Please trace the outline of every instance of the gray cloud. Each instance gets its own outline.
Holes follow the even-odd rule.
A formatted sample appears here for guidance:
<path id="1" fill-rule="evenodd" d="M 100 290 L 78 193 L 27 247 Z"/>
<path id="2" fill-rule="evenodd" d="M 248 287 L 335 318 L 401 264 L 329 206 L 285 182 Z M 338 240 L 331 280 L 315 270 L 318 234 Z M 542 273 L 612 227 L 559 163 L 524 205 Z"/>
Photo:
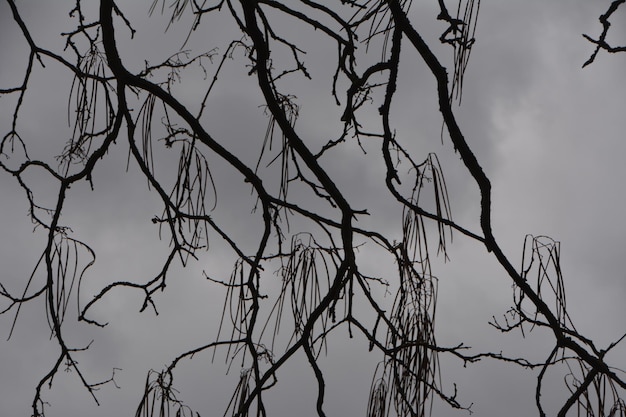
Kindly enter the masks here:
<path id="1" fill-rule="evenodd" d="M 590 333 L 605 345 L 624 332 L 623 275 L 624 221 L 620 221 L 623 204 L 624 107 L 623 56 L 601 54 L 593 67 L 579 69 L 594 48 L 579 35 L 601 30 L 596 19 L 604 7 L 584 1 L 551 3 L 533 2 L 482 4 L 478 34 L 466 78 L 463 102 L 458 111 L 460 125 L 494 183 L 494 229 L 511 258 L 519 261 L 525 233 L 547 234 L 563 242 L 563 261 L 572 317 L 584 334 Z M 67 327 L 71 341 L 80 347 L 95 339 L 93 346 L 78 357 L 92 381 L 107 379 L 113 367 L 124 368 L 115 377 L 122 389 L 105 386 L 99 393 L 103 406 L 96 408 L 73 374 L 60 374 L 49 397 L 51 415 L 114 415 L 135 411 L 147 369 L 159 370 L 181 352 L 214 340 L 224 292 L 204 279 L 201 271 L 225 279 L 232 267 L 228 250 L 219 237 L 211 236 L 211 251 L 185 270 L 178 265 L 170 273 L 168 290 L 158 296 L 159 317 L 148 311 L 138 315 L 142 294 L 116 290 L 92 314 L 110 325 L 102 331 L 78 322 Z M 99 256 L 82 289 L 89 295 L 116 279 L 145 280 L 159 273 L 169 242 L 156 242 L 158 232 L 149 220 L 162 209 L 133 166 L 126 172 L 126 150 L 121 143 L 94 173 L 94 192 L 86 182 L 72 189 L 64 220 Z M 501 335 L 486 323 L 512 303 L 510 281 L 479 246 L 456 234 L 449 264 L 438 258 L 435 268 L 440 284 L 438 327 L 442 344 L 453 345 L 462 341 L 478 349 L 547 356 L 550 348 L 541 335 L 524 340 L 517 335 Z M 395 98 L 397 137 L 423 155 L 436 151 L 443 162 L 456 220 L 477 231 L 477 191 L 445 137 L 440 139 L 441 119 L 436 110 L 433 78 L 415 60 L 403 62 L 400 78 L 406 87 Z M 12 341 L 0 343 L 0 405 L 7 415 L 26 414 L 37 382 L 49 368 L 56 352 L 41 307 L 24 307 Z M 260 150 L 267 120 L 259 106 L 261 98 L 247 93 L 255 78 L 246 76 L 240 50 L 224 72 L 205 114 L 206 129 L 232 151 L 253 164 Z M 452 390 L 452 381 L 459 382 L 460 398 L 480 416 L 532 415 L 536 373 L 489 361 L 463 369 L 460 362 L 442 356 L 445 387 Z M 364 155 L 356 142 L 346 143 L 336 155 L 322 160 L 357 208 L 367 208 L 373 215 L 362 223 L 380 222 L 380 229 L 399 234 L 399 212 L 377 196 L 383 186 L 383 166 L 370 162 L 378 156 L 380 144 L 366 139 Z M 53 155 L 67 141 L 67 89 L 72 79 L 56 69 L 45 73 L 39 69 L 19 126 L 36 158 Z M 3 197 L 0 203 L 2 282 L 19 293 L 43 247 L 42 232 L 32 234 L 23 193 L 7 175 L 0 175 Z M 366 346 L 339 335 L 323 364 L 329 375 L 328 415 L 363 415 L 371 376 L 378 358 L 365 352 Z M 330 96 L 328 57 L 312 49 L 306 60 L 315 79 L 290 86 L 302 105 L 302 116 L 296 126 L 306 139 L 320 146 L 336 134 L 341 107 L 335 107 Z M 218 361 L 212 366 L 210 354 L 202 354 L 176 373 L 184 399 L 204 415 L 221 414 L 239 375 L 236 368 L 224 379 L 224 351 L 218 351 Z M 212 172 L 219 178 L 216 222 L 229 227 L 238 241 L 253 247 L 259 236 L 252 204 L 243 180 L 209 155 Z M 147 59 L 156 62 L 180 46 L 189 24 L 182 22 L 163 34 L 166 21 L 157 15 L 147 19 L 145 6 L 125 6 L 139 31 L 136 40 L 124 39 L 123 58 L 138 71 Z M 314 415 L 313 375 L 303 359 L 280 374 L 280 387 L 268 396 L 274 415 Z M 15 84 L 25 65 L 25 47 L 2 2 L 0 6 L 0 87 Z M 24 3 L 24 16 L 43 46 L 58 47 L 69 7 Z M 204 51 L 218 45 L 222 54 L 231 37 L 231 21 L 216 19 L 203 26 L 220 35 L 208 44 L 203 31 L 193 35 L 188 46 Z M 197 67 L 190 73 L 195 83 L 180 85 L 180 97 L 198 107 L 199 87 L 210 82 Z M 177 161 L 174 151 L 156 145 L 155 156 L 165 182 L 171 182 Z M 441 30 L 430 6 L 415 5 L 415 14 L 434 40 Z M 7 131 L 12 98 L 0 98 L 0 126 Z M 50 183 L 34 176 L 31 185 L 52 198 Z M 364 266 L 382 275 L 386 272 L 376 259 L 365 260 Z M 1 334 L 7 335 L 12 316 L 0 317 Z M 307 202 L 309 192 L 295 189 L 294 198 Z M 446 415 L 464 415 L 439 406 L 436 411 Z M 298 35 L 298 27 L 284 27 L 285 33 Z M 279 287 L 278 276 L 268 287 L 269 292 Z M 616 43 L 624 31 L 615 26 Z"/>

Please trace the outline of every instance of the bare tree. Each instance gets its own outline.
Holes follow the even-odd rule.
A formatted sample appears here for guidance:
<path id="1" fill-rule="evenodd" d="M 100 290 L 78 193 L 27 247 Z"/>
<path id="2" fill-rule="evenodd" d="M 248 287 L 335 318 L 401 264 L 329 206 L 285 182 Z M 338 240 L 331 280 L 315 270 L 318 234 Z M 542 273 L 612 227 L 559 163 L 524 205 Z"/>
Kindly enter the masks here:
<path id="1" fill-rule="evenodd" d="M 225 243 L 236 258 L 229 281 L 205 274 L 211 285 L 227 288 L 220 328 L 215 340 L 180 354 L 162 371 L 149 371 L 136 416 L 194 414 L 177 396 L 174 377 L 180 361 L 225 350 L 232 366 L 240 366 L 240 380 L 225 411 L 229 416 L 272 415 L 264 401 L 266 391 L 279 384 L 278 372 L 288 363 L 304 353 L 317 383 L 317 415 L 324 416 L 326 379 L 319 362 L 332 337 L 342 331 L 360 335 L 381 358 L 371 385 L 367 416 L 424 416 L 430 413 L 432 401 L 439 398 L 451 407 L 470 409 L 440 383 L 439 361 L 448 358 L 468 363 L 483 360 L 505 361 L 537 371 L 536 404 L 538 415 L 545 416 L 542 400 L 543 382 L 547 374 L 567 370 L 565 389 L 570 393 L 557 415 L 564 416 L 573 409 L 586 416 L 626 416 L 622 397 L 626 379 L 604 359 L 623 337 L 603 349 L 577 331 L 567 311 L 558 242 L 543 236 L 527 236 L 522 265 L 514 265 L 492 232 L 491 184 L 455 118 L 454 102 L 461 99 L 463 78 L 474 43 L 480 0 L 459 0 L 452 9 L 440 0 L 438 19 L 445 25 L 438 42 L 451 47 L 454 68 L 449 72 L 436 46 L 429 43 L 409 14 L 411 0 L 321 2 L 260 0 L 224 1 L 175 0 L 168 4 L 155 0 L 150 12 L 169 12 L 173 26 L 186 18 L 194 18 L 182 48 L 162 62 L 131 70 L 120 51 L 123 41 L 136 32 L 120 1 L 101 0 L 95 10 L 78 0 L 70 12 L 75 28 L 64 32 L 65 50 L 57 51 L 41 47 L 22 18 L 19 1 L 6 0 L 29 48 L 28 62 L 20 83 L 0 89 L 0 95 L 15 97 L 12 122 L 2 137 L 0 167 L 22 187 L 29 203 L 29 216 L 47 244 L 22 294 L 14 294 L 0 282 L 0 294 L 8 303 L 1 313 L 18 315 L 24 303 L 44 303 L 51 334 L 58 344 L 58 357 L 36 386 L 32 406 L 33 416 L 43 416 L 47 404 L 41 390 L 64 368 L 72 369 L 96 402 L 96 388 L 116 379 L 93 383 L 75 358 L 84 347 L 73 347 L 63 333 L 66 318 L 103 326 L 90 312 L 115 290 L 139 291 L 143 296 L 142 310 L 158 311 L 157 292 L 165 291 L 169 271 L 203 255 L 212 239 Z M 153 278 L 114 282 L 92 295 L 80 290 L 96 257 L 88 243 L 77 240 L 62 218 L 71 186 L 86 181 L 92 183 L 97 168 L 115 146 L 127 148 L 129 164 L 140 169 L 150 189 L 162 202 L 162 214 L 151 219 L 171 248 L 159 271 Z M 491 324 L 503 332 L 544 328 L 552 333 L 552 352 L 541 362 L 491 352 L 475 352 L 465 345 L 443 346 L 437 343 L 434 323 L 438 284 L 432 269 L 433 250 L 445 258 L 453 234 L 475 241 L 495 258 L 515 287 L 512 309 Z M 417 56 L 433 76 L 442 123 L 442 139 L 449 141 L 478 187 L 480 214 L 477 231 L 454 221 L 440 161 L 434 153 L 425 155 L 394 130 L 394 98 L 400 86 L 400 61 Z M 226 67 L 242 64 L 254 80 L 268 123 L 257 162 L 247 161 L 208 129 L 206 110 Z M 71 136 L 52 163 L 30 157 L 28 141 L 21 135 L 21 110 L 34 74 L 52 65 L 59 65 L 74 76 L 68 95 Z M 324 144 L 310 139 L 295 125 L 302 109 L 288 86 L 312 77 L 305 62 L 305 48 L 282 34 L 288 24 L 314 29 L 316 41 L 334 54 L 334 74 L 328 82 L 330 93 L 339 107 L 340 130 Z M 325 161 L 348 144 L 375 143 L 380 152 L 366 157 L 369 164 L 379 163 L 389 199 L 400 209 L 401 238 L 396 239 L 370 218 L 362 228 L 358 221 L 374 214 L 355 206 Z M 254 232 L 244 242 L 213 212 L 224 175 L 236 178 L 247 187 L 229 191 L 252 195 Z M 223 50 L 214 49 L 206 21 L 215 16 L 230 20 L 237 34 Z M 206 73 L 200 102 L 186 102 L 177 88 L 194 67 Z M 53 204 L 43 204 L 26 179 L 33 171 L 42 172 L 58 186 Z M 600 19 L 604 29 L 598 40 L 585 36 L 598 47 L 586 65 L 601 51 L 624 51 L 605 42 L 611 16 L 623 2 L 615 1 Z M 158 170 L 153 154 L 160 144 L 179 163 L 173 181 Z M 358 252 L 362 250 L 396 268 L 394 274 L 382 277 L 369 272 Z M 203 36 L 208 49 L 194 52 L 184 46 L 192 39 Z M 212 160 L 228 166 L 225 174 L 213 174 Z M 378 289 L 395 293 L 392 302 L 376 295 Z M 278 291 L 268 290 L 276 275 L 281 278 Z M 79 306 L 76 318 L 68 308 L 73 301 Z M 41 274 L 46 278 L 40 286 L 33 278 Z"/>

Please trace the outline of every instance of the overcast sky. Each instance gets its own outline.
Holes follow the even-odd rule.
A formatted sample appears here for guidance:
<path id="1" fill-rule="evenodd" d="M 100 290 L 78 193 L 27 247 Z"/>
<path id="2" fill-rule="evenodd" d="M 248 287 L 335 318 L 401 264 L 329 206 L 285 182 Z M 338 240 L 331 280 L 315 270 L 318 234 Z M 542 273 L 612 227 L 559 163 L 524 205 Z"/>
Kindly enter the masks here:
<path id="1" fill-rule="evenodd" d="M 609 1 L 568 0 L 482 1 L 475 45 L 465 79 L 462 105 L 455 110 L 465 136 L 492 181 L 494 233 L 510 259 L 518 266 L 525 234 L 547 235 L 562 243 L 562 264 L 570 314 L 578 330 L 603 348 L 626 332 L 626 279 L 623 266 L 626 244 L 625 201 L 626 55 L 600 53 L 593 66 L 580 68 L 594 49 L 580 34 L 599 35 L 598 16 L 606 11 Z M 158 296 L 159 316 L 148 310 L 140 314 L 141 293 L 113 291 L 93 312 L 95 318 L 110 323 L 104 330 L 75 321 L 75 309 L 69 312 L 66 335 L 75 347 L 93 345 L 76 357 L 91 382 L 108 379 L 114 366 L 119 389 L 107 384 L 98 392 L 101 406 L 97 407 L 74 373 L 58 373 L 51 390 L 44 390 L 49 416 L 100 415 L 134 415 L 148 370 L 161 370 L 178 354 L 215 339 L 224 291 L 203 279 L 202 270 L 214 277 L 227 278 L 232 268 L 231 254 L 217 242 L 199 261 L 172 270 L 167 291 Z M 94 172 L 94 191 L 85 183 L 72 187 L 62 221 L 95 250 L 97 258 L 81 291 L 91 295 L 115 280 L 145 280 L 157 274 L 169 249 L 150 220 L 163 210 L 134 165 L 126 171 L 127 149 L 121 141 Z M 437 334 L 440 345 L 464 343 L 479 349 L 545 359 L 551 348 L 539 332 L 523 341 L 518 333 L 503 335 L 487 324 L 492 316 L 500 317 L 512 303 L 511 281 L 477 243 L 456 234 L 448 262 L 436 261 L 434 273 L 439 279 Z M 403 57 L 394 121 L 399 137 L 413 138 L 419 153 L 438 152 L 450 192 L 454 220 L 478 231 L 478 191 L 446 139 L 440 140 L 441 119 L 437 112 L 434 79 L 415 55 Z M 28 417 L 36 383 L 48 372 L 58 354 L 57 344 L 50 340 L 43 303 L 32 303 L 22 308 L 13 337 L 7 341 L 14 314 L 0 315 L 0 415 Z M 536 372 L 489 361 L 463 368 L 460 362 L 442 355 L 443 388 L 451 391 L 457 382 L 460 403 L 471 406 L 477 417 L 535 415 L 534 394 Z M 247 77 L 243 52 L 239 51 L 207 107 L 207 130 L 251 165 L 256 161 L 267 123 L 252 77 Z M 52 62 L 44 71 L 37 64 L 18 127 L 34 158 L 52 162 L 68 139 L 67 100 L 71 78 Z M 0 282 L 16 294 L 21 293 L 45 245 L 45 233 L 29 223 L 25 193 L 11 176 L 0 172 Z M 316 50 L 313 34 L 289 23 L 282 30 L 312 48 L 306 59 L 314 80 L 293 84 L 293 91 L 302 104 L 302 116 L 296 125 L 305 141 L 322 144 L 339 132 L 342 107 L 336 107 L 330 93 L 335 48 Z M 321 362 L 328 375 L 328 416 L 364 416 L 371 376 L 380 357 L 368 354 L 365 341 L 339 336 L 330 342 L 329 356 Z M 369 162 L 355 142 L 340 149 L 335 159 L 322 160 L 354 207 L 372 212 L 371 221 L 399 238 L 399 210 L 378 193 L 384 188 L 382 166 Z M 190 23 L 184 19 L 164 34 L 168 17 L 148 16 L 149 3 L 118 2 L 139 31 L 134 41 L 120 28 L 122 58 L 134 71 L 142 68 L 144 60 L 161 61 L 181 47 Z M 218 352 L 215 364 L 207 353 L 181 365 L 176 375 L 183 401 L 203 416 L 221 415 L 240 373 L 235 368 L 225 377 L 225 351 Z M 258 238 L 258 214 L 250 214 L 254 203 L 241 179 L 216 161 L 212 171 L 218 180 L 216 220 L 230 229 L 237 240 L 255 245 Z M 283 372 L 277 388 L 268 395 L 270 416 L 315 415 L 313 375 L 303 356 Z M 74 1 L 39 2 L 24 0 L 17 4 L 37 43 L 61 53 L 65 41 L 59 34 L 73 28 L 67 15 Z M 0 2 L 0 89 L 19 84 L 26 65 L 27 47 L 4 2 Z M 190 39 L 190 47 L 225 51 L 229 41 L 238 36 L 230 19 L 204 21 L 205 27 Z M 436 1 L 415 1 L 411 12 L 428 41 L 435 42 L 444 27 L 436 19 Z M 197 67 L 179 88 L 180 99 L 197 107 L 202 91 L 193 82 L 206 83 Z M 27 181 L 44 204 L 55 196 L 54 182 L 35 172 Z M 166 179 L 176 167 L 177 157 L 155 145 L 156 163 Z M 614 18 L 609 41 L 626 45 L 625 7 Z M 15 97 L 0 97 L 0 131 L 9 132 Z M 626 368 L 626 349 L 620 347 L 608 358 L 613 365 Z M 550 380 L 555 397 L 545 403 L 558 406 L 562 374 Z M 365 259 L 364 266 L 385 275 L 384 265 Z M 435 415 L 468 415 L 437 405 Z M 445 63 L 451 63 L 451 50 L 436 46 Z M 375 154 L 380 144 L 364 142 L 364 149 Z"/>

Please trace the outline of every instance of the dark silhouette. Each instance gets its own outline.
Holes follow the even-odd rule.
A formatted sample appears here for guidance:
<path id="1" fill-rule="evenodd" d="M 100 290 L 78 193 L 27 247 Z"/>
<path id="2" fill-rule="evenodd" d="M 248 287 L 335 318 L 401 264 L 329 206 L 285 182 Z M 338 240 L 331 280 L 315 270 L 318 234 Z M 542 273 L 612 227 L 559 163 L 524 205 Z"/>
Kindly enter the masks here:
<path id="1" fill-rule="evenodd" d="M 327 343 L 340 329 L 379 354 L 380 362 L 373 377 L 367 416 L 428 416 L 433 399 L 440 399 L 454 408 L 470 408 L 440 384 L 439 361 L 443 356 L 468 363 L 484 360 L 504 361 L 537 371 L 536 404 L 539 415 L 544 416 L 542 397 L 544 377 L 554 369 L 569 369 L 568 394 L 558 416 L 576 408 L 585 416 L 626 416 L 622 395 L 626 382 L 604 358 L 617 342 L 602 349 L 576 330 L 568 315 L 559 261 L 559 244 L 546 236 L 527 236 L 521 269 L 506 256 L 492 230 L 491 183 L 458 124 L 452 104 L 461 98 L 464 74 L 472 50 L 480 0 L 461 0 L 452 9 L 440 0 L 438 19 L 446 26 L 438 40 L 452 47 L 455 67 L 449 72 L 408 13 L 410 0 L 325 2 L 256 0 L 200 2 L 194 0 L 154 1 L 150 12 L 168 11 L 172 28 L 188 17 L 194 18 L 187 39 L 176 40 L 183 48 L 161 63 L 129 64 L 120 50 L 136 30 L 121 1 L 101 0 L 96 15 L 77 0 L 71 13 L 76 27 L 62 30 L 67 44 L 63 52 L 41 48 L 20 13 L 20 2 L 6 0 L 29 48 L 28 65 L 20 83 L 0 89 L 1 96 L 16 96 L 12 124 L 3 134 L 0 154 L 24 160 L 16 165 L 1 157 L 0 168 L 15 179 L 26 193 L 30 216 L 46 246 L 34 271 L 47 277 L 40 287 L 30 279 L 22 294 L 14 294 L 0 283 L 0 295 L 10 303 L 1 313 L 18 315 L 22 304 L 44 302 L 52 336 L 58 343 L 58 355 L 35 388 L 31 414 L 43 417 L 46 403 L 42 390 L 60 370 L 71 369 L 96 402 L 98 386 L 115 383 L 115 373 L 105 382 L 92 383 L 75 357 L 81 349 L 70 345 L 63 332 L 66 320 L 78 320 L 104 327 L 91 312 L 114 290 L 142 292 L 142 310 L 158 311 L 157 293 L 166 290 L 168 272 L 199 257 L 212 240 L 224 243 L 236 259 L 229 281 L 206 275 L 211 284 L 227 290 L 219 332 L 213 341 L 179 354 L 163 371 L 149 371 L 136 416 L 189 415 L 214 411 L 190 409 L 178 399 L 174 376 L 180 361 L 225 350 L 232 366 L 240 366 L 241 376 L 225 413 L 232 416 L 273 415 L 264 402 L 265 391 L 280 383 L 278 371 L 295 358 L 306 357 L 317 384 L 317 414 L 324 417 L 325 375 L 318 362 L 328 347 Z M 151 219 L 171 249 L 154 278 L 114 282 L 92 295 L 80 290 L 96 257 L 88 243 L 76 240 L 61 218 L 72 185 L 97 181 L 97 168 L 115 146 L 127 146 L 130 165 L 140 170 L 152 192 L 162 200 L 162 214 Z M 495 258 L 515 287 L 512 310 L 490 324 L 503 332 L 544 328 L 552 332 L 553 351 L 540 363 L 496 352 L 475 352 L 465 346 L 439 346 L 434 326 L 437 284 L 431 270 L 432 250 L 445 257 L 453 233 L 476 242 Z M 400 63 L 406 55 L 419 57 L 433 77 L 442 123 L 442 137 L 450 141 L 479 190 L 480 212 L 477 231 L 453 220 L 441 164 L 435 154 L 422 155 L 404 138 L 396 137 L 393 118 Z M 29 89 L 33 69 L 55 65 L 73 74 L 69 107 L 72 135 L 53 164 L 31 158 L 20 130 L 20 110 L 23 102 L 37 98 Z M 341 107 L 338 134 L 320 144 L 295 127 L 301 108 L 283 81 L 311 77 L 300 40 L 282 36 L 282 23 L 309 29 L 332 52 L 334 71 L 328 81 L 329 92 Z M 258 159 L 252 163 L 207 122 L 207 109 L 230 62 L 241 63 L 259 89 L 254 92 L 269 120 Z M 367 157 L 381 169 L 386 195 L 373 197 L 390 201 L 399 209 L 402 235 L 398 240 L 370 221 L 370 207 L 355 207 L 340 176 L 324 160 L 350 143 L 361 143 L 374 140 L 381 154 Z M 195 55 L 184 47 L 212 15 L 227 15 L 237 33 L 223 53 L 210 46 Z M 252 199 L 249 238 L 243 239 L 213 210 L 226 184 L 230 194 Z M 41 169 L 58 185 L 54 204 L 43 206 L 24 178 Z M 206 74 L 200 99 L 191 105 L 183 99 L 177 84 L 198 67 Z M 600 20 L 604 28 L 598 40 L 585 36 L 597 46 L 586 65 L 593 61 L 599 51 L 622 52 L 626 47 L 611 47 L 606 41 L 609 19 L 623 1 L 614 1 Z M 177 156 L 178 167 L 175 181 L 160 176 L 155 151 L 158 143 Z M 360 250 L 396 268 L 391 277 L 369 273 Z M 280 289 L 268 290 L 267 280 L 280 276 Z M 226 177 L 211 170 L 214 164 L 227 167 Z M 394 297 L 379 297 L 374 289 L 392 292 Z M 68 306 L 78 304 L 77 318 Z"/>

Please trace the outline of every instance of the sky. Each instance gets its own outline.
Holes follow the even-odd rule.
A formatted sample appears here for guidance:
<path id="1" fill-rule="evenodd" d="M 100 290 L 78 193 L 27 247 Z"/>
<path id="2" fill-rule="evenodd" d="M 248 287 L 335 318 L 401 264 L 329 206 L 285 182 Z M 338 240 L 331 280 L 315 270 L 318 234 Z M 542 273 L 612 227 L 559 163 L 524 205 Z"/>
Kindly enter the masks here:
<path id="1" fill-rule="evenodd" d="M 600 53 L 592 66 L 581 68 L 594 49 L 581 35 L 597 36 L 601 29 L 597 17 L 606 11 L 609 1 L 560 0 L 551 2 L 482 1 L 474 46 L 464 81 L 463 101 L 454 109 L 465 136 L 492 182 L 494 234 L 513 263 L 519 266 L 525 235 L 547 235 L 559 241 L 570 316 L 579 331 L 603 348 L 624 334 L 626 282 L 622 263 L 626 246 L 626 224 L 623 220 L 625 163 L 626 55 Z M 97 394 L 101 404 L 98 408 L 74 373 L 59 372 L 50 390 L 44 389 L 48 416 L 92 415 L 134 415 L 148 370 L 166 367 L 177 354 L 215 339 L 224 298 L 223 288 L 208 283 L 202 273 L 227 279 L 232 269 L 232 254 L 215 238 L 209 251 L 183 269 L 177 264 L 170 274 L 168 289 L 158 296 L 159 316 L 148 310 L 140 314 L 141 294 L 119 290 L 108 295 L 93 311 L 93 317 L 110 324 L 102 329 L 76 322 L 75 305 L 68 313 L 66 335 L 74 346 L 91 346 L 76 357 L 90 381 L 108 380 L 114 367 L 117 387 L 105 384 Z M 127 149 L 121 141 L 94 171 L 93 192 L 86 182 L 71 189 L 63 218 L 75 238 L 89 243 L 97 257 L 81 289 L 84 299 L 116 280 L 144 280 L 157 274 L 169 249 L 167 239 L 161 241 L 150 219 L 163 210 L 135 166 L 127 167 Z M 487 323 L 494 317 L 501 317 L 512 303 L 511 281 L 478 243 L 456 234 L 449 250 L 450 262 L 438 258 L 432 266 L 438 279 L 437 340 L 442 346 L 463 343 L 474 348 L 543 360 L 552 348 L 545 333 L 535 332 L 523 339 L 519 333 L 502 334 Z M 472 230 L 478 230 L 478 192 L 446 138 L 441 140 L 434 79 L 415 54 L 403 58 L 394 110 L 394 128 L 420 156 L 436 151 L 444 168 L 454 220 Z M 0 416 L 28 416 L 35 388 L 55 360 L 58 349 L 50 334 L 42 302 L 23 306 L 11 339 L 7 340 L 15 314 L 0 315 Z M 479 416 L 535 416 L 534 388 L 537 372 L 487 360 L 464 368 L 457 359 L 441 356 L 442 386 L 450 392 L 457 383 L 459 401 Z M 247 77 L 244 52 L 236 49 L 207 106 L 206 128 L 249 164 L 255 164 L 267 123 L 253 77 Z M 43 71 L 37 64 L 18 125 L 33 158 L 52 162 L 69 137 L 67 100 L 72 79 L 52 62 Z M 280 29 L 304 46 L 313 80 L 283 84 L 303 105 L 296 127 L 308 144 L 323 144 L 339 130 L 341 111 L 330 95 L 335 50 L 331 43 L 320 49 L 313 32 L 288 22 Z M 26 195 L 10 175 L 0 172 L 0 280 L 10 292 L 21 293 L 45 244 L 45 234 L 28 220 Z M 384 176 L 375 158 L 379 144 L 364 140 L 365 156 L 353 141 L 322 162 L 356 208 L 366 208 L 373 214 L 362 221 L 398 237 L 400 209 L 383 196 Z M 327 414 L 339 416 L 364 416 L 371 377 L 380 357 L 368 353 L 365 340 L 337 334 L 321 364 L 328 377 Z M 166 31 L 168 16 L 148 15 L 149 3 L 118 2 L 138 31 L 133 40 L 119 27 L 121 57 L 130 69 L 141 70 L 145 60 L 158 63 L 181 47 L 191 21 L 186 16 Z M 183 401 L 203 416 L 222 415 L 240 373 L 235 365 L 226 376 L 226 351 L 218 351 L 214 362 L 207 353 L 181 364 L 175 376 Z M 210 162 L 218 193 L 215 217 L 244 245 L 253 248 L 260 235 L 248 186 L 213 157 Z M 315 415 L 314 378 L 302 354 L 280 376 L 279 386 L 266 395 L 272 416 Z M 73 1 L 43 2 L 24 0 L 17 4 L 37 43 L 61 53 L 65 42 L 59 34 L 73 27 L 68 15 Z M 20 84 L 26 64 L 27 46 L 12 20 L 6 2 L 0 3 L 0 89 Z M 191 37 L 188 47 L 204 51 L 216 47 L 219 55 L 237 34 L 230 19 L 204 21 L 204 28 Z M 451 61 L 451 49 L 435 43 L 444 26 L 436 20 L 436 1 L 413 2 L 412 13 L 416 26 L 448 65 Z M 180 99 L 197 106 L 203 90 L 196 83 L 207 83 L 202 70 L 194 66 L 177 87 Z M 36 170 L 26 180 L 43 204 L 53 201 L 54 183 Z M 176 171 L 177 156 L 155 144 L 155 164 L 166 183 Z M 615 15 L 608 40 L 626 45 L 626 8 Z M 547 408 L 563 402 L 562 374 L 549 378 Z M 9 131 L 15 98 L 0 96 L 0 131 Z M 368 257 L 364 250 L 363 267 L 385 276 L 393 266 Z M 608 357 L 613 366 L 626 368 L 626 349 L 621 345 Z M 469 414 L 435 403 L 434 415 L 457 416 Z M 295 188 L 294 199 L 307 203 L 307 194 Z M 97 2 L 85 2 L 86 13 L 97 11 Z M 212 75 L 221 54 L 206 69 Z M 267 283 L 270 292 L 277 284 Z"/>

